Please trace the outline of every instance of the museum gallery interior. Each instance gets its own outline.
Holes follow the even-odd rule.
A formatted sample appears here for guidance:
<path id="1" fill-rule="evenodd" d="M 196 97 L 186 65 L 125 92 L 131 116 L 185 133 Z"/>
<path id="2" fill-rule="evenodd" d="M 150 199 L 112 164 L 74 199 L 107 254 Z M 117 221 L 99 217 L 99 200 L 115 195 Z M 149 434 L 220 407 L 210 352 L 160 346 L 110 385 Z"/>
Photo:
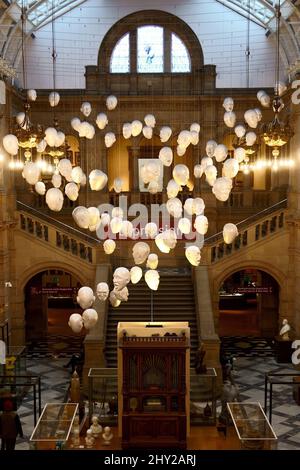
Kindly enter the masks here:
<path id="1" fill-rule="evenodd" d="M 138 449 L 247 450 L 300 450 L 300 0 L 152 0 L 150 10 L 148 2 L 130 0 L 0 0 L 0 432 L 2 450 L 134 450 Z"/>

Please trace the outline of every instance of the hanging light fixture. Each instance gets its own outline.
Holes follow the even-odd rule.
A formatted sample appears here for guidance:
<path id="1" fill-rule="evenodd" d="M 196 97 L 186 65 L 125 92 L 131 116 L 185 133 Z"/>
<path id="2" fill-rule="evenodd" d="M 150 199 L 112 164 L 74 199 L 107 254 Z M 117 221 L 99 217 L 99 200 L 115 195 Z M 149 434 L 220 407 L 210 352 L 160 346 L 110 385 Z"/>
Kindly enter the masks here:
<path id="1" fill-rule="evenodd" d="M 285 123 L 279 119 L 279 115 L 284 107 L 284 103 L 280 95 L 279 68 L 280 38 L 280 22 L 281 16 L 280 1 L 275 7 L 276 25 L 276 65 L 275 78 L 274 97 L 272 103 L 272 108 L 274 112 L 274 117 L 272 121 L 263 125 L 261 129 L 261 136 L 266 145 L 272 149 L 273 163 L 272 165 L 274 169 L 278 169 L 278 159 L 280 152 L 280 148 L 287 144 L 290 139 L 293 135 L 293 131 L 287 122 Z"/>
<path id="2" fill-rule="evenodd" d="M 17 155 L 11 155 L 11 160 L 9 164 L 10 169 L 17 169 L 15 170 L 23 169 L 25 163 L 32 161 L 32 152 L 43 138 L 43 129 L 41 125 L 32 123 L 30 117 L 30 101 L 35 101 L 36 97 L 36 93 L 35 90 L 28 90 L 26 96 L 26 100 L 24 104 L 24 111 L 19 113 L 16 117 L 16 123 L 13 130 L 13 134 L 18 140 L 19 151 Z M 23 0 L 21 10 L 21 45 L 22 59 L 23 87 L 25 91 L 27 88 L 25 44 L 25 32 L 26 12 L 26 8 Z"/>

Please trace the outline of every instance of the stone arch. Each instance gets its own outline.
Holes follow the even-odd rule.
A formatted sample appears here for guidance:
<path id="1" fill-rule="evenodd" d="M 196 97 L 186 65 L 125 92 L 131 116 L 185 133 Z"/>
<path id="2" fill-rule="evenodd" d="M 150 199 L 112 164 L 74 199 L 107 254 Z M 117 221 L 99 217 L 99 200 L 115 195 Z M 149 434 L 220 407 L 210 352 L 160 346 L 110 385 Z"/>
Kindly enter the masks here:
<path id="1" fill-rule="evenodd" d="M 267 262 L 258 260 L 246 260 L 238 263 L 232 262 L 215 277 L 212 282 L 212 302 L 216 328 L 218 332 L 219 316 L 219 289 L 224 280 L 231 276 L 233 274 L 237 272 L 248 268 L 260 270 L 260 271 L 264 272 L 273 278 L 276 282 L 278 286 L 278 301 L 279 299 L 278 321 L 287 316 L 286 312 L 288 300 L 287 284 L 286 277 L 282 271 L 273 265 Z"/>
<path id="2" fill-rule="evenodd" d="M 113 50 L 117 43 L 127 32 L 133 32 L 138 26 L 155 25 L 164 27 L 173 32 L 180 38 L 187 48 L 191 62 L 191 72 L 202 68 L 204 64 L 204 59 L 202 47 L 197 36 L 188 24 L 178 17 L 165 11 L 155 10 L 142 10 L 126 16 L 113 25 L 106 34 L 99 49 L 98 58 L 98 68 L 99 72 L 110 73 L 110 60 Z"/>

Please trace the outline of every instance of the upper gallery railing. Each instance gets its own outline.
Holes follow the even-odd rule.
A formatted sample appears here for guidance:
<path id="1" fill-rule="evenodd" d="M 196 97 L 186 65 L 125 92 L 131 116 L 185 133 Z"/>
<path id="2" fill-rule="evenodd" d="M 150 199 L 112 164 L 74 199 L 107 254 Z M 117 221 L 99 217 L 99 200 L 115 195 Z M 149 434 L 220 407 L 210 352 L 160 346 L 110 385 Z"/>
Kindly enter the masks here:
<path id="1" fill-rule="evenodd" d="M 63 250 L 89 263 L 93 263 L 96 259 L 96 247 L 101 244 L 100 240 L 70 226 L 19 201 L 17 201 L 17 209 L 19 212 L 19 228 L 24 231 L 34 236 L 39 239 L 44 241 L 55 247 Z"/>
<path id="2" fill-rule="evenodd" d="M 241 249 L 267 237 L 284 228 L 285 222 L 287 203 L 287 198 L 277 203 L 247 218 L 236 224 L 239 232 L 239 234 L 231 244 L 225 244 L 223 241 L 223 233 L 221 232 L 205 239 L 204 246 L 209 251 L 208 262 L 213 263 Z"/>

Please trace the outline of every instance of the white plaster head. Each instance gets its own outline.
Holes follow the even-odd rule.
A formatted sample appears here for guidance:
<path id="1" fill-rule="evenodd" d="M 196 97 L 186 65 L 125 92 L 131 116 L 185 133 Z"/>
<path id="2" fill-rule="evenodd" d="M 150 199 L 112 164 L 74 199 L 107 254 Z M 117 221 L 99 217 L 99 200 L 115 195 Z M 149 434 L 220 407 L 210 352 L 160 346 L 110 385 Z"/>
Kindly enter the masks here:
<path id="1" fill-rule="evenodd" d="M 99 129 L 102 130 L 105 128 L 108 123 L 108 119 L 106 114 L 104 113 L 99 113 L 96 118 L 96 123 Z"/>
<path id="2" fill-rule="evenodd" d="M 172 215 L 174 218 L 178 218 L 181 217 L 182 213 L 182 202 L 177 198 L 172 198 L 167 200 L 166 206 L 167 210 L 171 216 Z"/>
<path id="3" fill-rule="evenodd" d="M 83 327 L 83 320 L 81 315 L 77 313 L 72 313 L 74 314 L 70 315 L 68 323 L 69 327 L 71 328 L 74 333 L 80 333 Z"/>
<path id="4" fill-rule="evenodd" d="M 124 221 L 123 221 L 121 226 L 120 233 L 122 235 L 127 238 L 133 238 L 134 234 L 134 230 L 133 225 L 130 221 L 126 220 Z"/>
<path id="5" fill-rule="evenodd" d="M 179 145 L 177 145 L 176 150 L 177 155 L 181 157 L 181 156 L 185 155 L 187 147 Z"/>
<path id="6" fill-rule="evenodd" d="M 119 267 L 114 271 L 113 278 L 114 290 L 122 290 L 130 281 L 130 273 L 128 269 L 124 267 Z"/>
<path id="7" fill-rule="evenodd" d="M 205 208 L 205 204 L 203 199 L 199 197 L 193 199 L 193 214 L 198 215 L 202 214 L 204 212 Z"/>
<path id="8" fill-rule="evenodd" d="M 269 95 L 265 92 L 264 92 L 260 95 L 260 99 L 259 100 L 262 106 L 265 107 L 269 107 L 271 102 L 271 99 Z"/>
<path id="9" fill-rule="evenodd" d="M 255 113 L 256 112 L 258 121 L 259 123 L 262 119 L 262 113 L 260 109 L 258 108 L 254 108 Z"/>
<path id="10" fill-rule="evenodd" d="M 199 141 L 199 133 L 195 131 L 190 131 L 190 140 L 191 144 L 195 146 L 198 145 Z"/>
<path id="11" fill-rule="evenodd" d="M 245 137 L 246 139 L 246 145 L 248 146 L 252 146 L 256 142 L 257 136 L 255 132 L 251 131 L 249 132 L 247 132 Z"/>
<path id="12" fill-rule="evenodd" d="M 35 89 L 31 89 L 27 90 L 27 97 L 29 101 L 36 101 L 37 97 L 37 93 Z"/>
<path id="13" fill-rule="evenodd" d="M 223 102 L 223 106 L 226 112 L 232 112 L 234 107 L 234 102 L 233 98 L 229 97 L 226 97 Z"/>
<path id="14" fill-rule="evenodd" d="M 243 161 L 246 155 L 246 152 L 244 148 L 240 147 L 234 149 L 234 159 L 236 159 L 240 164 Z"/>
<path id="15" fill-rule="evenodd" d="M 153 180 L 155 181 L 151 181 L 148 186 L 148 192 L 151 194 L 157 194 L 159 191 L 160 186 L 158 182 L 158 181 Z"/>
<path id="16" fill-rule="evenodd" d="M 145 226 L 145 234 L 147 238 L 154 239 L 158 232 L 158 228 L 156 224 L 157 223 L 152 222 L 148 222 Z"/>
<path id="17" fill-rule="evenodd" d="M 19 146 L 17 137 L 15 135 L 11 134 L 7 134 L 3 139 L 3 146 L 7 153 L 8 153 L 11 155 L 17 155 Z"/>
<path id="18" fill-rule="evenodd" d="M 34 185 L 39 181 L 40 177 L 41 171 L 37 164 L 34 162 L 27 162 L 24 167 L 22 175 L 29 185 Z"/>
<path id="19" fill-rule="evenodd" d="M 68 198 L 72 201 L 76 201 L 79 195 L 79 190 L 77 184 L 73 182 L 69 182 L 71 183 L 67 183 L 65 187 L 65 193 Z M 55 189 L 54 187 L 53 189 Z"/>
<path id="20" fill-rule="evenodd" d="M 43 153 L 47 146 L 47 143 L 45 139 L 43 139 L 37 144 L 36 148 L 38 153 Z"/>
<path id="21" fill-rule="evenodd" d="M 122 131 L 123 136 L 125 139 L 129 139 L 132 135 L 132 123 L 128 122 L 123 124 Z"/>
<path id="22" fill-rule="evenodd" d="M 190 145 L 191 141 L 191 134 L 189 130 L 182 130 L 179 134 L 177 140 L 177 142 L 179 146 L 187 148 Z"/>
<path id="23" fill-rule="evenodd" d="M 245 126 L 241 125 L 237 125 L 234 130 L 237 137 L 239 138 L 243 138 L 246 132 L 246 130 Z"/>
<path id="24" fill-rule="evenodd" d="M 108 110 L 114 110 L 116 107 L 118 102 L 117 97 L 113 95 L 109 95 L 106 100 L 106 105 Z"/>
<path id="25" fill-rule="evenodd" d="M 194 226 L 196 230 L 199 234 L 204 235 L 207 233 L 208 229 L 208 221 L 207 217 L 203 215 L 200 215 L 196 217 L 194 224 Z"/>
<path id="26" fill-rule="evenodd" d="M 62 159 L 61 159 L 58 164 L 58 170 L 60 174 L 66 178 L 66 177 L 70 175 L 71 176 L 72 169 L 72 165 L 70 160 L 66 158 Z"/>
<path id="27" fill-rule="evenodd" d="M 228 150 L 226 145 L 222 144 L 218 144 L 215 149 L 214 154 L 215 157 L 217 162 L 221 162 L 225 160 L 227 156 Z"/>
<path id="28" fill-rule="evenodd" d="M 83 313 L 82 315 L 84 326 L 87 329 L 92 329 L 96 324 L 98 320 L 98 315 L 96 310 L 94 309 L 86 309 Z"/>
<path id="29" fill-rule="evenodd" d="M 164 230 L 161 234 L 164 240 L 165 245 L 169 248 L 172 249 L 174 249 L 176 245 L 177 241 L 177 238 L 175 230 L 171 229 Z"/>
<path id="30" fill-rule="evenodd" d="M 105 254 L 109 255 L 113 253 L 116 247 L 116 244 L 114 240 L 108 239 L 104 241 L 103 246 L 103 247 Z"/>
<path id="31" fill-rule="evenodd" d="M 81 105 L 80 111 L 84 114 L 85 117 L 88 117 L 90 114 L 92 110 L 91 104 L 88 102 L 83 102 Z"/>
<path id="32" fill-rule="evenodd" d="M 197 178 L 201 178 L 203 173 L 203 168 L 201 164 L 196 164 L 194 167 L 194 177 Z"/>
<path id="33" fill-rule="evenodd" d="M 95 297 L 93 291 L 90 287 L 84 286 L 79 289 L 77 295 L 77 302 L 83 309 L 87 309 L 92 306 L 95 300 Z"/>
<path id="34" fill-rule="evenodd" d="M 213 140 L 208 140 L 206 144 L 206 155 L 211 158 L 214 156 L 215 148 L 216 148 L 218 144 Z"/>
<path id="35" fill-rule="evenodd" d="M 230 192 L 232 188 L 232 181 L 230 178 L 226 177 L 219 177 L 221 178 L 217 178 L 217 179 L 213 186 L 212 191 L 216 198 L 217 199 L 221 201 L 225 201 L 229 198 Z"/>
<path id="36" fill-rule="evenodd" d="M 172 134 L 172 129 L 168 126 L 163 126 L 160 130 L 160 139 L 162 143 L 164 143 L 168 141 Z"/>
<path id="37" fill-rule="evenodd" d="M 238 230 L 236 225 L 232 223 L 228 223 L 224 225 L 223 230 L 223 238 L 225 243 L 227 244 L 231 244 L 238 235 Z"/>
<path id="38" fill-rule="evenodd" d="M 107 300 L 109 293 L 109 287 L 107 283 L 105 282 L 101 282 L 97 284 L 96 291 L 96 295 L 99 300 L 103 301 Z"/>
<path id="39" fill-rule="evenodd" d="M 191 216 L 194 214 L 194 199 L 192 198 L 187 198 L 184 203 L 184 212 Z"/>
<path id="40" fill-rule="evenodd" d="M 232 111 L 230 112 L 225 112 L 224 115 L 224 122 L 227 127 L 232 128 L 235 126 L 236 120 L 236 114 Z"/>
<path id="41" fill-rule="evenodd" d="M 201 257 L 200 250 L 198 246 L 192 245 L 193 246 L 188 246 L 185 250 L 185 255 L 191 265 L 196 266 L 198 266 L 200 263 Z"/>
<path id="42" fill-rule="evenodd" d="M 160 279 L 160 277 L 158 271 L 154 269 L 149 269 L 145 274 L 145 280 L 148 286 L 151 290 L 157 290 L 159 285 Z"/>
<path id="43" fill-rule="evenodd" d="M 79 118 L 75 117 L 71 119 L 71 127 L 77 132 L 79 132 L 81 123 L 81 120 Z"/>
<path id="44" fill-rule="evenodd" d="M 111 291 L 109 295 L 109 299 L 110 303 L 112 306 L 112 307 L 116 308 L 117 307 L 121 304 L 121 300 L 117 299 L 116 295 L 114 291 Z"/>
<path id="45" fill-rule="evenodd" d="M 191 223 L 190 219 L 183 217 L 185 218 L 181 218 L 178 223 L 178 227 L 181 232 L 181 233 L 185 234 L 189 234 L 191 230 Z"/>
<path id="46" fill-rule="evenodd" d="M 143 180 L 144 184 L 148 184 L 150 182 L 154 180 L 158 180 L 160 176 L 161 168 L 160 164 L 158 159 L 152 159 L 144 164 L 141 168 L 140 172 L 142 180 Z"/>
<path id="47" fill-rule="evenodd" d="M 159 158 L 163 164 L 163 165 L 168 167 L 172 164 L 173 158 L 173 152 L 171 147 L 165 146 L 161 148 L 159 152 Z"/>
<path id="48" fill-rule="evenodd" d="M 51 107 L 56 107 L 58 104 L 60 100 L 60 96 L 58 92 L 54 92 L 54 91 L 49 94 L 49 103 Z"/>
<path id="49" fill-rule="evenodd" d="M 168 182 L 167 189 L 167 194 L 168 198 L 173 198 L 177 196 L 179 191 L 181 190 L 181 186 L 180 185 L 176 183 L 174 179 L 172 179 Z"/>
<path id="50" fill-rule="evenodd" d="M 35 183 L 35 188 L 36 192 L 40 195 L 44 195 L 46 192 L 46 187 L 44 183 L 45 182 L 37 181 L 39 182 Z"/>
<path id="51" fill-rule="evenodd" d="M 152 269 L 156 269 L 158 265 L 158 258 L 157 254 L 153 253 L 150 253 L 147 260 L 146 267 Z"/>
<path id="52" fill-rule="evenodd" d="M 143 126 L 142 122 L 138 120 L 133 120 L 131 124 L 132 124 L 132 136 L 135 137 L 139 135 L 142 132 Z"/>
<path id="53" fill-rule="evenodd" d="M 76 224 L 81 228 L 86 229 L 89 227 L 90 221 L 90 216 L 89 212 L 87 208 L 83 206 L 78 206 L 74 210 L 73 209 L 72 216 Z"/>
<path id="54" fill-rule="evenodd" d="M 110 217 L 109 213 L 105 212 L 103 213 L 102 213 L 100 217 L 101 223 L 103 227 L 109 226 L 111 218 Z"/>
<path id="55" fill-rule="evenodd" d="M 238 173 L 239 169 L 239 162 L 234 158 L 230 158 L 226 160 L 223 165 L 223 176 L 230 178 L 234 178 Z"/>
<path id="56" fill-rule="evenodd" d="M 145 262 L 150 252 L 150 248 L 148 244 L 144 242 L 139 242 L 135 243 L 132 250 L 132 254 L 134 259 L 135 264 L 139 265 Z"/>
<path id="57" fill-rule="evenodd" d="M 103 189 L 106 185 L 108 180 L 108 178 L 106 174 L 100 170 L 95 169 L 90 172 L 89 177 L 89 183 L 92 190 L 99 191 Z"/>
<path id="58" fill-rule="evenodd" d="M 125 287 L 120 290 L 117 290 L 115 287 L 113 291 L 117 299 L 121 301 L 128 301 L 129 293 L 128 289 L 129 288 Z"/>
<path id="59" fill-rule="evenodd" d="M 179 164 L 174 167 L 173 172 L 172 174 L 175 181 L 178 185 L 182 185 L 183 186 L 187 184 L 189 179 L 189 170 L 187 166 L 183 164 Z"/>
<path id="60" fill-rule="evenodd" d="M 149 126 L 144 126 L 142 130 L 143 134 L 143 136 L 147 139 L 152 139 L 153 133 L 153 128 Z"/>
<path id="61" fill-rule="evenodd" d="M 130 271 L 131 280 L 132 284 L 137 284 L 140 280 L 142 277 L 143 273 L 142 269 L 138 266 L 133 266 Z"/>
<path id="62" fill-rule="evenodd" d="M 256 128 L 258 123 L 258 117 L 256 111 L 253 109 L 248 109 L 244 114 L 244 118 L 246 123 L 252 128 Z"/>
<path id="63" fill-rule="evenodd" d="M 89 216 L 89 230 L 92 231 L 96 231 L 98 228 L 100 224 L 100 216 L 99 209 L 96 207 L 90 207 L 86 210 L 88 210 Z"/>
<path id="64" fill-rule="evenodd" d="M 112 146 L 116 141 L 116 137 L 114 133 L 113 132 L 110 132 L 106 133 L 104 138 L 105 144 L 106 147 L 108 148 L 112 147 Z"/>
<path id="65" fill-rule="evenodd" d="M 204 172 L 205 172 L 206 168 L 209 166 L 213 165 L 213 158 L 211 157 L 203 157 L 201 160 L 201 166 Z"/>
<path id="66" fill-rule="evenodd" d="M 61 190 L 57 188 L 51 188 L 47 190 L 46 195 L 46 204 L 48 205 L 49 209 L 53 211 L 58 212 L 62 209 L 64 198 L 63 194 Z"/>
<path id="67" fill-rule="evenodd" d="M 196 122 L 193 122 L 190 127 L 190 131 L 193 132 L 197 132 L 199 135 L 200 129 L 200 124 Z"/>
<path id="68" fill-rule="evenodd" d="M 217 177 L 217 169 L 214 165 L 210 165 L 206 167 L 205 172 L 206 180 L 208 183 L 208 184 L 212 186 L 214 183 Z"/>
<path id="69" fill-rule="evenodd" d="M 114 190 L 116 193 L 120 193 L 122 190 L 122 188 L 124 183 L 122 179 L 118 177 L 114 179 L 113 186 Z"/>
<path id="70" fill-rule="evenodd" d="M 170 252 L 170 248 L 165 242 L 165 237 L 164 233 L 158 233 L 155 238 L 155 243 L 159 250 L 163 253 L 168 253 Z"/>
<path id="71" fill-rule="evenodd" d="M 72 181 L 75 183 L 80 184 L 82 180 L 84 174 L 82 168 L 79 166 L 75 166 L 77 167 L 72 168 L 71 175 Z"/>
<path id="72" fill-rule="evenodd" d="M 144 121 L 147 127 L 148 125 L 149 127 L 154 128 L 156 124 L 155 116 L 152 114 L 148 114 L 144 117 Z"/>

